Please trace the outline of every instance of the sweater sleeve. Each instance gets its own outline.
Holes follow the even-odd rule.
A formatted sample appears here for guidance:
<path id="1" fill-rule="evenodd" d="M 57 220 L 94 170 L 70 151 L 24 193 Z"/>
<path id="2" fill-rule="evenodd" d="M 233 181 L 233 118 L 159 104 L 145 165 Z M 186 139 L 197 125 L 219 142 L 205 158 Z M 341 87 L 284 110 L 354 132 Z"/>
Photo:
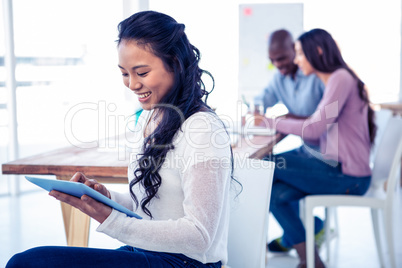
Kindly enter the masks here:
<path id="1" fill-rule="evenodd" d="M 339 115 L 342 113 L 343 108 L 347 102 L 350 94 L 354 88 L 355 80 L 346 69 L 339 69 L 331 75 L 327 84 L 323 97 L 316 110 L 307 120 L 299 119 L 293 119 L 279 118 L 275 120 L 269 120 L 270 124 L 279 132 L 287 134 L 292 134 L 297 135 L 305 139 L 318 139 L 328 130 L 327 127 L 338 120 Z"/>
<path id="2" fill-rule="evenodd" d="M 184 206 L 185 216 L 176 220 L 165 220 L 161 221 L 153 220 L 139 220 L 128 217 L 124 214 L 117 211 L 113 210 L 111 214 L 96 230 L 102 232 L 126 244 L 148 250 L 177 253 L 202 253 L 209 249 L 218 229 L 223 207 L 227 196 L 222 193 L 226 188 L 228 183 L 228 172 L 215 167 L 221 165 L 215 161 L 208 161 L 191 167 L 185 174 L 187 176 L 186 181 L 183 185 L 186 195 L 183 205 Z M 206 166 L 210 167 L 207 169 L 203 168 Z"/>
<path id="3" fill-rule="evenodd" d="M 180 184 L 183 194 L 183 200 L 179 208 L 170 208 L 174 211 L 183 210 L 182 217 L 163 220 L 154 219 L 150 220 L 146 219 L 141 220 L 130 218 L 114 209 L 111 215 L 96 229 L 126 244 L 148 250 L 165 252 L 202 255 L 208 250 L 217 246 L 217 232 L 224 233 L 220 228 L 227 228 L 226 214 L 228 205 L 228 196 L 230 180 L 230 152 L 227 134 L 221 126 L 217 128 L 216 124 L 207 120 L 204 126 L 196 125 L 183 124 L 183 134 L 180 139 L 175 145 L 173 156 L 181 155 L 188 165 L 179 166 Z M 158 200 L 158 202 L 169 202 L 168 198 L 164 200 Z M 162 186 L 165 180 L 174 178 L 162 178 Z"/>

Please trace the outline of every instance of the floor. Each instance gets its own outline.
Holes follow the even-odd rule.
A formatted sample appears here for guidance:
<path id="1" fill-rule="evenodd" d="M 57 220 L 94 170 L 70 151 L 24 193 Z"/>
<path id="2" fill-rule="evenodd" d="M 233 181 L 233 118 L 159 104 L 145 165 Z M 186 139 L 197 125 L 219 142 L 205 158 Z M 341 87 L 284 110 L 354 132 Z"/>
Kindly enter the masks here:
<path id="1" fill-rule="evenodd" d="M 327 268 L 380 268 L 372 227 L 370 210 L 366 208 L 348 207 L 341 207 L 337 209 L 339 232 L 339 237 L 332 240 L 329 261 L 326 262 Z M 402 267 L 402 189 L 399 189 L 397 199 L 398 205 L 395 210 L 394 227 L 394 238 L 396 254 L 396 259 L 397 267 Z M 298 261 L 295 250 L 289 253 L 284 255 L 268 253 L 268 262 L 267 267 L 278 268 L 296 267 Z M 274 218 L 270 218 L 269 225 L 269 238 L 276 238 L 278 233 L 281 236 L 282 232 Z M 320 255 L 323 260 L 327 260 L 327 255 L 325 246 L 321 246 Z M 324 211 L 316 211 L 316 215 L 322 215 Z M 390 267 L 389 260 L 386 260 L 385 267 Z M 386 254 L 386 246 L 384 252 Z"/>
<path id="2" fill-rule="evenodd" d="M 0 195 L 0 206 L 1 210 L 0 225 L 0 267 L 4 267 L 8 259 L 15 253 L 34 247 L 44 245 L 66 245 L 66 240 L 64 234 L 60 204 L 44 191 L 33 187 L 20 178 L 23 191 L 17 198 L 4 194 Z M 370 211 L 364 208 L 339 208 L 338 213 L 340 236 L 331 242 L 332 246 L 330 260 L 327 264 L 327 268 L 354 268 L 358 267 L 371 268 L 378 268 L 379 264 L 371 228 Z M 402 267 L 402 231 L 400 227 L 402 222 L 402 191 L 398 192 L 398 203 L 397 216 L 395 220 L 395 243 L 397 254 L 397 267 Z M 97 225 L 96 221 L 91 221 L 91 225 L 89 247 L 118 248 L 121 243 L 95 231 Z M 297 263 L 296 253 L 292 251 L 288 254 L 276 255 L 268 253 L 268 262 L 267 267 L 278 268 L 296 267 Z M 269 223 L 269 237 L 274 238 L 281 234 L 281 230 L 274 218 L 271 217 Z M 117 190 L 124 185 L 107 185 Z M 321 249 L 321 255 L 325 260 L 326 256 L 325 249 Z M 316 213 L 320 215 L 319 209 Z M 4 185 L 4 180 L 0 185 Z"/>

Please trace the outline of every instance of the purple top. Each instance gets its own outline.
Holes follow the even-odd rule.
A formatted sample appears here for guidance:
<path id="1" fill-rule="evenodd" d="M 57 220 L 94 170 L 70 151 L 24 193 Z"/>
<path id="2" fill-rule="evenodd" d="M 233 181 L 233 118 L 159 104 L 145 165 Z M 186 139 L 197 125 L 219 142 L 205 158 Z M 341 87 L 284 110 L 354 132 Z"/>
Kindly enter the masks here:
<path id="1" fill-rule="evenodd" d="M 285 119 L 277 118 L 276 123 L 276 131 L 287 134 L 294 134 L 300 136 L 304 139 L 319 139 L 320 143 L 321 153 L 315 152 L 312 153 L 318 157 L 322 158 L 324 162 L 332 163 L 325 160 L 333 160 L 342 163 L 342 172 L 347 175 L 359 177 L 371 175 L 371 170 L 369 164 L 370 150 L 371 146 L 370 142 L 368 124 L 368 105 L 360 99 L 358 91 L 356 79 L 345 69 L 337 69 L 330 77 L 326 86 L 323 97 L 313 115 L 306 120 L 294 119 Z"/>

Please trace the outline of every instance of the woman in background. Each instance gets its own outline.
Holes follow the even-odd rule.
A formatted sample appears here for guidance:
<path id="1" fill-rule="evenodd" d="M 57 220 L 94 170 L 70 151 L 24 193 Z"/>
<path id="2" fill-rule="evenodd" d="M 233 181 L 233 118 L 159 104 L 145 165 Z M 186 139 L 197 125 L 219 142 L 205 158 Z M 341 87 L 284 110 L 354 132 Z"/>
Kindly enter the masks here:
<path id="1" fill-rule="evenodd" d="M 270 210 L 288 236 L 291 243 L 296 250 L 300 259 L 299 267 L 306 267 L 306 255 L 305 230 L 298 211 L 293 210 L 291 203 L 299 200 L 308 195 L 321 194 L 340 194 L 363 195 L 368 189 L 371 178 L 371 170 L 369 164 L 370 149 L 375 137 L 376 127 L 374 123 L 374 112 L 371 108 L 367 92 L 363 83 L 351 69 L 346 64 L 335 41 L 329 33 L 321 29 L 314 29 L 301 35 L 295 44 L 296 56 L 294 61 L 305 75 L 315 74 L 322 80 L 325 85 L 324 95 L 315 112 L 307 120 L 287 118 L 268 119 L 270 124 L 275 127 L 278 132 L 298 135 L 306 140 L 320 140 L 320 152 L 305 148 L 311 153 L 304 156 L 291 154 L 282 154 L 281 164 L 275 168 Z M 316 250 L 315 251 L 315 261 L 316 267 L 325 267 Z"/>
<path id="2" fill-rule="evenodd" d="M 133 15 L 120 23 L 118 45 L 119 64 L 124 84 L 136 94 L 144 110 L 139 118 L 135 133 L 137 145 L 133 150 L 133 158 L 128 169 L 129 191 L 125 194 L 109 191 L 102 185 L 80 173 L 75 174 L 71 180 L 84 183 L 140 215 L 144 219 L 131 218 L 85 195 L 78 198 L 53 190 L 50 195 L 79 209 L 100 223 L 97 230 L 117 239 L 127 245 L 116 250 L 72 247 L 42 247 L 34 248 L 13 256 L 6 267 L 219 267 L 227 262 L 227 242 L 229 218 L 229 189 L 233 168 L 227 161 L 232 159 L 229 138 L 221 121 L 203 100 L 208 94 L 201 79 L 204 72 L 199 66 L 199 50 L 189 42 L 184 31 L 185 26 L 167 15 L 151 11 L 144 11 Z"/>

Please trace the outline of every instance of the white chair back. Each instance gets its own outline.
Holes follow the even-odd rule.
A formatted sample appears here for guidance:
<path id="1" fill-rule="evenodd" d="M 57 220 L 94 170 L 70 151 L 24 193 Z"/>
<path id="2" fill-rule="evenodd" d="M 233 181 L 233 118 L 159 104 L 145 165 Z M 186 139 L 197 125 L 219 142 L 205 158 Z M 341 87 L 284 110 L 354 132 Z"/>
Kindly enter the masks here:
<path id="1" fill-rule="evenodd" d="M 228 244 L 228 262 L 227 266 L 231 268 L 242 268 L 247 267 L 260 268 L 264 268 L 266 264 L 266 250 L 268 223 L 269 207 L 271 194 L 274 166 L 273 162 L 251 159 L 236 159 L 234 176 L 242 185 L 242 189 L 233 182 L 231 201 L 231 210 L 229 231 Z"/>
<path id="2" fill-rule="evenodd" d="M 398 151 L 398 146 L 402 138 L 402 117 L 391 117 L 388 121 L 383 133 L 382 133 L 380 141 L 378 145 L 374 160 L 374 165 L 372 173 L 372 186 L 377 187 L 382 186 L 385 181 L 389 178 L 388 185 L 394 185 L 392 181 L 396 180 L 395 176 L 390 177 L 390 173 L 393 165 L 395 156 Z"/>
<path id="3" fill-rule="evenodd" d="M 374 143 L 371 150 L 370 161 L 373 169 L 373 165 L 379 144 L 380 143 L 386 127 L 389 120 L 392 116 L 392 111 L 388 110 L 379 110 L 375 112 L 375 122 L 377 127 L 377 131 Z"/>

